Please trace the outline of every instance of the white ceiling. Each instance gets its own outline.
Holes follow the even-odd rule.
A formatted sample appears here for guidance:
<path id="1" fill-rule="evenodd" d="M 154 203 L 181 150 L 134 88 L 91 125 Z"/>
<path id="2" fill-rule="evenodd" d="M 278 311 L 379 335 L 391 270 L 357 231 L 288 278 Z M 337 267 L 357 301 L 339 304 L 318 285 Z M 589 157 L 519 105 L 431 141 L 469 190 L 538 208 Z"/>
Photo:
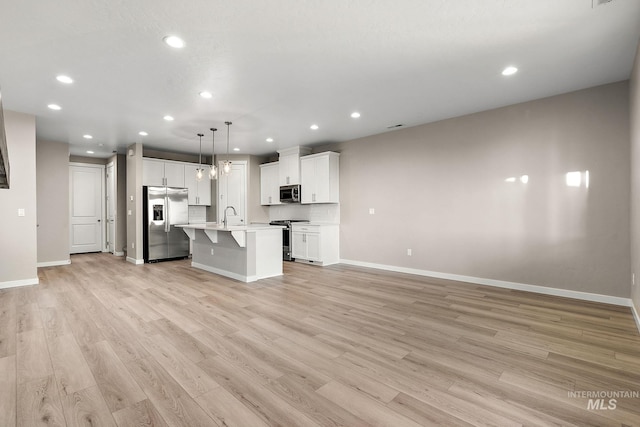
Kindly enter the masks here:
<path id="1" fill-rule="evenodd" d="M 342 141 L 387 131 L 387 126 L 398 124 L 411 126 L 629 78 L 640 31 L 640 1 L 618 0 L 592 8 L 592 0 L 268 0 L 192 0 L 181 2 L 162 0 L 0 0 L 0 84 L 4 108 L 36 115 L 38 139 L 70 143 L 72 154 L 83 155 L 90 149 L 102 158 L 137 141 L 155 149 L 192 153 L 199 151 L 197 133 L 204 132 L 204 153 L 211 153 L 211 127 L 216 126 L 216 154 L 225 152 L 226 129 L 223 121 L 231 120 L 231 148 L 238 147 L 241 153 L 264 154 L 292 146 Z M 181 36 L 187 44 L 181 51 L 166 46 L 161 39 L 170 34 Z M 499 72 L 508 64 L 519 67 L 517 75 L 505 77 Z M 69 86 L 56 81 L 57 74 L 65 74 L 76 80 Z M 197 96 L 203 89 L 213 93 L 212 100 Z M 49 103 L 60 104 L 62 111 L 48 110 Z M 349 117 L 354 110 L 363 114 L 358 120 Z M 175 117 L 173 123 L 162 120 L 166 113 Z M 314 132 L 308 127 L 315 122 L 321 127 Z M 90 142 L 82 138 L 87 133 L 95 137 Z M 145 138 L 137 134 L 142 130 L 149 132 Z"/>

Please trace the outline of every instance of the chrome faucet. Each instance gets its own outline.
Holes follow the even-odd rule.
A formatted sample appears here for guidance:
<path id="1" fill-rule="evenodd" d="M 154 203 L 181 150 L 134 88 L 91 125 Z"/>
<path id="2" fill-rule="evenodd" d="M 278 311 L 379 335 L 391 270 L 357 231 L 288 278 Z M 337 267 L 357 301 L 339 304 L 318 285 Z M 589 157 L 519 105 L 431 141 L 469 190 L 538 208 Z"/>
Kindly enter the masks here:
<path id="1" fill-rule="evenodd" d="M 224 217 L 223 222 L 224 228 L 227 228 L 228 225 L 227 212 L 230 208 L 233 212 L 233 216 L 237 216 L 237 214 L 236 209 L 232 206 L 227 206 L 224 211 Z"/>

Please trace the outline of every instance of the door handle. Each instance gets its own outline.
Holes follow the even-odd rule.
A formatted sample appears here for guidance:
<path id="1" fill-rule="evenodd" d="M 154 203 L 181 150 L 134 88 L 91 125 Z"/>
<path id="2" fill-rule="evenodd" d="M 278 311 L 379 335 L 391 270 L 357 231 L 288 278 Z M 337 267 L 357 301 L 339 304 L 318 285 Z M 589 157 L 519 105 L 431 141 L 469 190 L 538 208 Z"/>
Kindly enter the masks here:
<path id="1" fill-rule="evenodd" d="M 169 198 L 167 197 L 165 197 L 165 231 L 167 234 L 170 230 L 170 226 L 169 222 L 170 218 L 169 205 Z"/>
<path id="2" fill-rule="evenodd" d="M 98 218 L 97 222 L 101 222 L 100 218 L 99 220 Z"/>

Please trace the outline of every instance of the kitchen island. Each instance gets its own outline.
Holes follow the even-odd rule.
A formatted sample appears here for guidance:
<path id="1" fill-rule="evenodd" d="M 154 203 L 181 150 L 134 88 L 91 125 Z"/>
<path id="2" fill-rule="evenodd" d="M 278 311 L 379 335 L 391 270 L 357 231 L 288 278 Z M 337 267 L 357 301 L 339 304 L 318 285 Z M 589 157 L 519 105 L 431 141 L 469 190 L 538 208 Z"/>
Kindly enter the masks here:
<path id="1" fill-rule="evenodd" d="M 261 279 L 282 275 L 282 227 L 263 224 L 242 225 L 225 227 L 216 223 L 179 225 L 192 241 L 192 266 L 207 271 L 245 282 L 251 282 Z"/>

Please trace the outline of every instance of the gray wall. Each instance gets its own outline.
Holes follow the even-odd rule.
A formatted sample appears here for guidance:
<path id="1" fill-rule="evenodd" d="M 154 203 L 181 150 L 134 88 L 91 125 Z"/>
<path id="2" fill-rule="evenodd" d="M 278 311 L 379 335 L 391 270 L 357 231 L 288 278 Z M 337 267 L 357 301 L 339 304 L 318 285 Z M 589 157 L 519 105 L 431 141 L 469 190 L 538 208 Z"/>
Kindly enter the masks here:
<path id="1" fill-rule="evenodd" d="M 10 189 L 0 189 L 0 288 L 5 287 L 38 283 L 37 267 L 36 200 L 36 153 L 35 116 L 4 110 L 4 117 L 11 177 L 10 175 Z M 18 217 L 18 209 L 25 209 L 25 217 Z"/>
<path id="2" fill-rule="evenodd" d="M 628 82 L 620 82 L 553 97 L 381 134 L 326 147 L 340 152 L 341 232 L 341 259 L 351 260 L 622 297 L 629 298 L 630 256 L 629 223 L 630 187 Z M 568 187 L 564 179 L 567 172 L 587 170 L 590 177 L 589 188 Z M 529 183 L 505 182 L 505 178 L 529 175 Z M 407 256 L 407 248 L 412 248 L 413 256 Z"/>
<path id="3" fill-rule="evenodd" d="M 143 261 L 143 240 L 142 217 L 142 163 L 143 159 L 142 155 L 143 147 L 142 143 L 135 143 L 128 147 L 126 158 L 126 197 L 127 251 L 126 255 L 129 261 L 140 263 Z"/>
<path id="4" fill-rule="evenodd" d="M 630 114 L 631 146 L 631 245 L 632 273 L 635 273 L 635 285 L 632 286 L 631 293 L 631 297 L 633 301 L 637 312 L 640 313 L 640 169 L 640 62 L 640 43 L 637 50 L 633 69 L 630 82 Z"/>
<path id="5" fill-rule="evenodd" d="M 64 143 L 37 140 L 36 146 L 37 212 L 37 251 L 39 264 L 68 262 L 70 258 L 69 249 L 69 145 Z"/>

